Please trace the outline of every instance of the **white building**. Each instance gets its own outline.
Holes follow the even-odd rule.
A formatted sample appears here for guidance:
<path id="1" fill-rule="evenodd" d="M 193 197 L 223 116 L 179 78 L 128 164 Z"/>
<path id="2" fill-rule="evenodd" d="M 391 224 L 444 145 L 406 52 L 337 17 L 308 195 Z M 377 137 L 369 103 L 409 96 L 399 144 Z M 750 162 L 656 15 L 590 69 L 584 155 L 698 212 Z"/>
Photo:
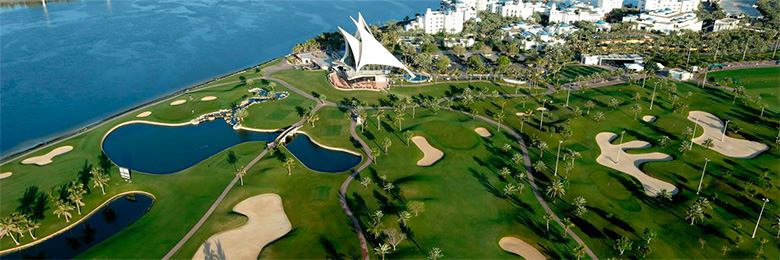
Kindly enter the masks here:
<path id="1" fill-rule="evenodd" d="M 730 30 L 739 28 L 739 21 L 738 19 L 730 18 L 722 18 L 724 19 L 719 19 L 714 22 L 713 28 L 713 32 L 717 32 L 725 30 Z"/>
<path id="2" fill-rule="evenodd" d="M 682 30 L 702 31 L 702 21 L 699 21 L 696 16 L 692 11 L 682 12 L 673 11 L 668 8 L 666 9 L 642 13 L 638 16 L 634 15 L 628 15 L 623 18 L 622 22 L 632 22 L 636 23 L 635 28 L 651 31 L 659 31 L 668 34 Z"/>
<path id="3" fill-rule="evenodd" d="M 489 6 L 500 1 L 498 0 L 442 0 L 441 3 L 443 7 L 454 7 L 458 9 L 462 7 L 468 7 L 473 8 L 477 11 L 489 10 Z"/>
<path id="4" fill-rule="evenodd" d="M 474 46 L 475 42 L 474 38 L 446 38 L 443 45 L 448 48 L 451 48 L 456 46 L 460 46 L 468 48 Z"/>
<path id="5" fill-rule="evenodd" d="M 639 8 L 644 11 L 650 11 L 670 9 L 673 11 L 684 12 L 692 11 L 697 10 L 699 5 L 700 1 L 690 0 L 639 0 Z"/>
<path id="6" fill-rule="evenodd" d="M 513 38 L 517 38 L 521 43 L 520 47 L 523 49 L 541 49 L 549 45 L 556 44 L 564 44 L 565 42 L 564 37 L 580 29 L 575 26 L 566 24 L 552 25 L 545 27 L 538 25 L 530 25 L 523 22 L 520 22 L 515 25 L 502 28 L 503 31 Z"/>
<path id="7" fill-rule="evenodd" d="M 432 34 L 441 32 L 450 33 L 458 33 L 462 32 L 465 19 L 465 15 L 463 11 L 448 9 L 440 11 L 432 11 L 429 7 L 423 16 L 417 16 L 416 19 L 407 24 L 404 29 L 408 31 L 414 29 L 422 29 L 425 33 Z"/>
<path id="8" fill-rule="evenodd" d="M 693 78 L 693 74 L 687 71 L 682 70 L 678 69 L 671 69 L 670 71 L 669 69 L 669 74 L 673 79 L 681 81 L 685 81 L 690 80 Z"/>
<path id="9" fill-rule="evenodd" d="M 584 8 L 575 6 L 571 6 L 567 7 L 562 10 L 557 10 L 557 5 L 553 3 L 550 7 L 549 16 L 549 23 L 562 23 L 566 24 L 571 23 L 578 21 L 586 21 L 595 22 L 601 20 L 605 14 L 590 8 Z"/>
<path id="10" fill-rule="evenodd" d="M 591 0 L 589 4 L 599 9 L 601 12 L 606 13 L 610 12 L 613 9 L 623 8 L 623 0 Z"/>
<path id="11" fill-rule="evenodd" d="M 533 14 L 538 12 L 543 13 L 548 13 L 550 8 L 546 5 L 538 1 L 536 2 L 524 2 L 521 0 L 516 1 L 509 1 L 496 3 L 491 6 L 495 13 L 500 14 L 505 17 L 520 17 L 524 19 L 530 18 Z"/>
<path id="12" fill-rule="evenodd" d="M 371 72 L 365 73 L 361 73 L 361 69 L 368 68 L 374 71 L 388 71 L 388 67 L 401 69 L 413 76 L 415 75 L 379 42 L 375 39 L 360 12 L 359 17 L 357 21 L 350 17 L 357 28 L 357 32 L 353 35 L 338 27 L 344 38 L 346 47 L 345 55 L 341 58 L 340 62 L 346 66 L 346 73 L 349 77 L 349 81 L 357 78 L 370 77 L 375 81 L 380 79 L 380 75 Z"/>

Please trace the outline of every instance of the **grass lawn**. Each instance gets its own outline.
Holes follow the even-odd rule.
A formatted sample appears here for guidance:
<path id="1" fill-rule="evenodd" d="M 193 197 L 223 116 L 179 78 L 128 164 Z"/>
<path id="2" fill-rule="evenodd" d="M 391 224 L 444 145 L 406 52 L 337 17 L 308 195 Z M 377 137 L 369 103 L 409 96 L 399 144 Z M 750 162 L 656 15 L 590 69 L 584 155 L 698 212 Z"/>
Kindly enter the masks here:
<path id="1" fill-rule="evenodd" d="M 780 155 L 775 147 L 753 159 L 731 159 L 697 145 L 685 155 L 678 151 L 683 129 L 694 125 L 686 117 L 689 110 L 702 110 L 731 121 L 729 136 L 771 144 L 777 136 L 778 110 L 771 110 L 759 119 L 760 111 L 739 101 L 731 105 L 731 94 L 715 89 L 697 89 L 694 83 L 676 83 L 680 101 L 689 105 L 684 113 L 671 111 L 670 93 L 659 89 L 653 110 L 648 109 L 652 89 L 626 84 L 572 93 L 569 107 L 564 107 L 566 92 L 540 98 L 548 100 L 543 130 L 539 130 L 539 112 L 524 124 L 514 113 L 534 111 L 541 100 L 511 98 L 502 106 L 502 98 L 480 100 L 468 105 L 457 103 L 456 107 L 478 110 L 479 114 L 492 117 L 503 109 L 506 115 L 503 123 L 523 133 L 533 163 L 541 159 L 548 167 L 533 174 L 542 191 L 552 181 L 558 140 L 564 140 L 561 146 L 579 151 L 574 169 L 567 173 L 561 167 L 558 175 L 568 175 L 566 194 L 550 205 L 561 217 L 570 217 L 576 225 L 574 229 L 600 258 L 621 257 L 611 248 L 616 238 L 626 235 L 635 245 L 622 257 L 639 259 L 642 230 L 649 228 L 657 232 L 649 258 L 753 258 L 761 237 L 771 241 L 764 248 L 764 259 L 780 258 L 772 222 L 777 223 Z M 413 144 L 407 146 L 402 134 L 388 116 L 382 117 L 379 130 L 371 109 L 365 128 L 356 131 L 374 149 L 387 137 L 392 143 L 388 153 L 359 175 L 374 182 L 365 190 L 357 180 L 349 185 L 347 200 L 366 231 L 371 221 L 368 214 L 380 208 L 385 214 L 382 225 L 401 229 L 410 236 L 388 257 L 393 258 L 423 258 L 432 247 L 440 247 L 447 258 L 515 258 L 498 247 L 499 238 L 516 235 L 552 258 L 573 258 L 572 248 L 576 245 L 556 223 L 546 230 L 543 211 L 529 187 L 507 198 L 501 193 L 506 184 L 526 183 L 524 179 L 504 178 L 496 173 L 504 166 L 516 173 L 525 170 L 524 166 L 511 165 L 508 158 L 520 148 L 510 136 L 497 132 L 496 127 L 457 113 L 420 108 L 404 110 L 403 129 L 427 138 L 430 144 L 446 153 L 443 159 L 430 167 L 415 166 L 423 153 Z M 282 198 L 285 211 L 293 226 L 293 231 L 263 249 L 259 258 L 360 258 L 360 248 L 351 225 L 338 203 L 338 190 L 348 173 L 316 173 L 297 163 L 290 177 L 281 165 L 281 158 L 291 156 L 284 148 L 261 159 L 244 177 L 244 186 L 237 185 L 189 242 L 173 257 L 189 259 L 205 239 L 218 232 L 241 226 L 247 218 L 232 212 L 232 207 L 246 198 L 263 193 L 278 193 Z M 77 258 L 161 258 L 198 220 L 234 176 L 233 166 L 225 162 L 226 150 L 184 171 L 168 175 L 135 174 L 131 184 L 120 180 L 115 166 L 106 196 L 94 191 L 85 197 L 86 213 L 112 195 L 127 190 L 144 190 L 158 197 L 150 211 L 137 222 Z M 20 165 L 22 157 L 0 167 L 0 172 L 13 171 L 14 175 L 0 182 L 0 217 L 12 213 L 25 188 L 34 184 L 47 193 L 54 186 L 73 180 L 86 159 L 96 164 L 102 138 L 111 127 L 133 119 L 142 111 L 153 111 L 146 120 L 162 122 L 186 122 L 199 114 L 228 107 L 247 93 L 245 85 L 234 83 L 190 93 L 194 98 L 213 95 L 219 98 L 211 102 L 190 101 L 176 108 L 169 105 L 175 98 L 119 118 L 33 155 L 41 155 L 60 145 L 74 145 L 74 151 L 54 158 L 54 163 L 47 166 Z M 637 180 L 594 162 L 600 152 L 595 140 L 596 133 L 626 131 L 625 141 L 643 140 L 655 145 L 661 136 L 671 137 L 670 146 L 634 150 L 630 153 L 661 152 L 674 156 L 674 161 L 645 163 L 640 168 L 651 176 L 674 184 L 680 191 L 670 203 L 646 196 Z M 349 135 L 349 111 L 334 106 L 319 109 L 320 121 L 300 128 L 318 143 L 362 153 L 360 145 Z M 286 99 L 252 106 L 246 124 L 258 128 L 278 128 L 300 120 L 299 107 L 307 108 L 310 103 L 295 93 Z M 273 75 L 305 90 L 328 95 L 328 100 L 337 101 L 353 96 L 366 103 L 390 102 L 386 92 L 342 92 L 328 86 L 321 71 L 282 71 Z M 700 195 L 709 198 L 714 209 L 707 209 L 704 221 L 691 226 L 684 213 L 694 201 L 704 158 L 710 159 Z M 402 96 L 428 95 L 436 97 L 460 93 L 469 83 L 445 84 L 415 88 L 392 88 L 390 92 Z M 266 144 L 254 141 L 229 148 L 239 156 L 238 165 L 245 165 L 262 151 Z M 402 229 L 397 217 L 409 201 L 424 201 L 425 211 L 410 219 L 407 227 Z M 37 232 L 39 238 L 60 229 L 68 224 L 48 211 Z M 655 115 L 659 119 L 651 124 L 636 119 L 629 109 L 634 103 L 633 93 L 640 93 L 641 115 Z M 755 240 L 749 237 L 761 206 L 759 197 L 770 198 Z M 586 199 L 588 212 L 580 218 L 572 214 L 572 200 L 579 195 Z M 750 89 L 762 89 L 777 97 L 779 89 L 761 88 L 761 72 L 750 77 Z M 514 94 L 514 89 L 486 83 L 472 83 L 473 87 Z M 578 116 L 572 111 L 576 106 L 584 110 L 588 99 L 597 104 L 588 115 Z M 487 128 L 494 136 L 482 139 L 472 130 L 479 126 Z M 530 145 L 532 137 L 549 145 L 540 156 L 540 150 Z M 550 128 L 559 129 L 569 124 L 573 134 L 566 138 Z M 389 191 L 381 190 L 382 175 L 396 187 Z M 12 240 L 0 238 L 0 249 L 14 246 Z M 606 106 L 613 97 L 620 105 L 614 111 Z M 599 123 L 592 118 L 601 111 L 606 119 Z M 366 233 L 372 247 L 382 242 Z M 499 149 L 504 143 L 513 147 L 509 153 Z M 726 244 L 730 250 L 724 257 L 719 250 Z M 745 191 L 754 186 L 758 194 L 751 196 Z M 30 243 L 30 236 L 25 236 L 21 242 Z M 736 236 L 745 241 L 736 246 Z M 707 242 L 702 250 L 699 239 Z"/>
<path id="2" fill-rule="evenodd" d="M 275 73 L 271 76 L 282 80 L 300 89 L 307 91 L 315 97 L 324 94 L 326 97 L 327 101 L 344 104 L 351 104 L 351 99 L 356 99 L 369 105 L 369 106 L 386 105 L 393 100 L 388 96 L 391 94 L 397 98 L 410 97 L 425 97 L 429 96 L 439 98 L 450 96 L 453 93 L 458 93 L 465 87 L 470 86 L 473 88 L 486 90 L 488 95 L 494 90 L 504 94 L 515 94 L 514 87 L 498 85 L 485 82 L 447 82 L 442 80 L 440 84 L 425 86 L 416 86 L 392 87 L 387 91 L 377 91 L 361 90 L 349 91 L 339 90 L 331 86 L 326 79 L 328 72 L 323 70 L 311 71 L 288 70 Z M 528 91 L 526 88 L 521 91 Z"/>
<path id="3" fill-rule="evenodd" d="M 352 182 L 348 194 L 351 207 L 366 230 L 371 221 L 369 214 L 380 208 L 384 213 L 384 227 L 403 230 L 398 221 L 398 215 L 409 201 L 421 201 L 425 203 L 425 211 L 408 221 L 409 239 L 402 242 L 388 258 L 405 259 L 424 258 L 431 247 L 439 247 L 447 258 L 468 258 L 499 259 L 517 257 L 498 248 L 498 240 L 505 236 L 516 236 L 535 246 L 544 254 L 554 259 L 573 258 L 570 251 L 576 244 L 569 238 L 562 237 L 562 229 L 551 224 L 551 231 L 547 233 L 543 217 L 544 211 L 536 201 L 529 186 L 522 192 L 505 199 L 500 191 L 509 183 L 516 185 L 518 181 L 512 178 L 505 179 L 496 174 L 501 167 L 511 167 L 513 172 L 518 172 L 517 167 L 506 164 L 512 152 L 499 151 L 499 147 L 504 144 L 517 144 L 503 134 L 495 132 L 495 127 L 454 112 L 439 111 L 437 115 L 427 109 L 419 109 L 414 120 L 410 116 L 403 122 L 404 130 L 426 137 L 430 144 L 444 152 L 444 158 L 430 167 L 416 167 L 416 161 L 422 158 L 422 153 L 413 143 L 408 146 L 396 126 L 389 126 L 389 119 L 384 118 L 382 130 L 376 130 L 376 120 L 370 120 L 362 137 L 372 148 L 379 148 L 384 138 L 389 138 L 392 144 L 387 155 L 381 154 L 376 164 L 360 174 L 361 178 L 368 177 L 374 180 L 367 190 L 357 182 Z M 397 187 L 389 193 L 381 189 L 379 176 L 384 176 Z M 485 139 L 480 137 L 472 130 L 477 127 L 489 128 L 495 136 Z M 367 234 L 372 246 L 376 246 L 380 241 Z M 520 148 L 514 147 L 516 153 Z"/>
<path id="4" fill-rule="evenodd" d="M 780 67 L 769 67 L 767 68 L 759 68 L 719 71 L 708 73 L 708 78 L 714 78 L 716 82 L 722 85 L 735 86 L 744 86 L 746 90 L 745 92 L 747 95 L 760 96 L 763 102 L 770 106 L 767 108 L 775 112 L 780 112 L 780 95 L 778 94 L 780 87 Z M 733 84 L 726 84 L 724 78 L 730 78 L 737 82 Z"/>
<path id="5" fill-rule="evenodd" d="M 550 113 L 545 113 L 545 131 L 539 131 L 539 113 L 534 113 L 532 119 L 523 126 L 527 144 L 533 136 L 549 145 L 541 159 L 548 167 L 535 175 L 544 189 L 552 178 L 558 140 L 564 140 L 562 147 L 576 149 L 582 157 L 575 160 L 575 167 L 569 174 L 570 183 L 565 196 L 554 207 L 559 214 L 571 217 L 588 245 L 601 257 L 619 257 L 611 247 L 619 236 L 626 236 L 634 241 L 634 250 L 639 245 L 643 230 L 648 227 L 658 233 L 658 238 L 651 243 L 653 251 L 649 258 L 753 258 L 761 237 L 777 242 L 770 224 L 777 221 L 778 204 L 768 205 L 764 216 L 771 216 L 772 220 L 763 220 L 755 240 L 749 237 L 761 206 L 760 197 L 767 197 L 774 201 L 779 200 L 776 184 L 769 188 L 768 183 L 778 183 L 778 149 L 771 149 L 756 158 L 747 160 L 728 158 L 697 145 L 684 156 L 677 150 L 682 138 L 681 133 L 685 127 L 693 127 L 693 122 L 686 119 L 687 111 L 701 110 L 729 120 L 744 130 L 738 133 L 729 132 L 729 136 L 770 144 L 777 135 L 778 120 L 773 115 L 758 119 L 758 111 L 739 102 L 732 106 L 730 93 L 714 89 L 701 90 L 690 83 L 678 83 L 678 94 L 692 92 L 690 100 L 683 98 L 679 101 L 691 104 L 684 114 L 672 112 L 668 93 L 659 90 L 653 110 L 648 109 L 652 89 L 628 85 L 622 85 L 590 90 L 585 93 L 572 93 L 569 108 L 565 107 L 565 92 L 546 97 L 553 100 Z M 662 152 L 672 155 L 675 161 L 644 163 L 640 168 L 651 176 L 674 184 L 680 191 L 673 201 L 664 203 L 645 195 L 638 181 L 631 177 L 595 163 L 600 151 L 594 137 L 599 132 L 620 133 L 625 130 L 625 142 L 633 140 L 645 140 L 656 146 L 648 149 L 631 150 L 631 153 Z M 685 212 L 695 199 L 704 158 L 710 159 L 701 194 L 711 200 L 714 209 L 708 210 L 703 223 L 692 226 L 685 219 Z M 643 98 L 638 103 L 645 109 L 638 115 L 654 115 L 660 118 L 652 124 L 636 120 L 629 110 L 634 101 L 631 97 L 638 91 Z M 581 218 L 573 215 L 572 199 L 581 195 L 587 200 L 588 212 Z M 513 98 L 509 104 L 508 115 L 540 106 L 534 98 L 523 109 L 522 104 Z M 567 139 L 557 133 L 549 133 L 549 126 L 561 127 L 569 121 L 574 134 Z M 579 106 L 584 112 L 587 99 L 597 103 L 588 116 L 577 117 L 572 116 L 572 109 Z M 473 106 L 484 115 L 496 114 L 500 108 L 493 103 L 480 103 Z M 506 123 L 516 129 L 522 127 L 518 116 L 507 116 Z M 765 258 L 776 259 L 779 255 L 776 247 L 765 247 Z M 657 140 L 664 135 L 671 137 L 670 145 L 665 148 L 657 146 Z M 753 197 L 745 194 L 748 183 L 757 188 L 759 194 Z M 613 97 L 621 103 L 617 110 L 610 110 L 606 105 Z M 539 149 L 530 148 L 532 162 L 540 160 Z M 606 119 L 599 124 L 592 119 L 597 112 L 603 112 Z M 640 253 L 635 250 L 626 252 L 629 258 L 642 257 Z M 699 238 L 706 240 L 705 250 L 689 250 L 700 247 Z M 724 244 L 731 249 L 725 257 L 719 251 Z M 734 240 L 740 235 L 744 241 L 737 249 Z M 772 171 L 766 180 L 762 171 L 767 168 Z M 722 172 L 732 171 L 732 176 L 722 177 Z M 735 228 L 736 223 L 742 224 L 743 228 Z"/>
<path id="6" fill-rule="evenodd" d="M 575 81 L 576 77 L 581 76 L 586 76 L 606 71 L 608 70 L 599 67 L 576 65 L 570 65 L 565 67 L 559 72 L 560 82 L 561 84 Z"/>

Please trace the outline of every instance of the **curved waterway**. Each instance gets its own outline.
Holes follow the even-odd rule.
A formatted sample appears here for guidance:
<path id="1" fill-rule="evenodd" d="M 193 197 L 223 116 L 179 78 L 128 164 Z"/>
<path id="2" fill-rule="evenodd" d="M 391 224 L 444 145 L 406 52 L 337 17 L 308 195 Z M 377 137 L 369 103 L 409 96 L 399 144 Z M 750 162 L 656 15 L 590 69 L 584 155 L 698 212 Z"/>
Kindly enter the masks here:
<path id="1" fill-rule="evenodd" d="M 267 142 L 275 140 L 280 133 L 264 133 L 242 130 L 235 130 L 221 120 L 203 122 L 198 125 L 172 126 L 163 126 L 140 123 L 126 125 L 113 130 L 104 140 L 102 146 L 104 151 L 109 158 L 120 167 L 125 167 L 135 171 L 154 174 L 169 174 L 178 172 L 188 168 L 226 149 L 242 143 L 257 141 Z M 310 169 L 322 172 L 343 172 L 355 166 L 361 161 L 361 157 L 349 153 L 323 148 L 314 143 L 306 135 L 301 135 L 287 145 L 291 153 Z"/>
<path id="2" fill-rule="evenodd" d="M 132 195 L 119 197 L 75 227 L 34 246 L 2 256 L 0 258 L 5 259 L 70 259 L 105 240 L 132 224 L 146 214 L 153 204 L 154 200 L 152 197 L 142 194 L 134 194 Z"/>
<path id="3" fill-rule="evenodd" d="M 336 173 L 346 171 L 358 165 L 361 161 L 361 157 L 353 154 L 344 152 L 327 149 L 320 146 L 315 143 L 306 135 L 298 135 L 290 143 L 286 145 L 286 148 L 307 167 L 315 171 Z"/>

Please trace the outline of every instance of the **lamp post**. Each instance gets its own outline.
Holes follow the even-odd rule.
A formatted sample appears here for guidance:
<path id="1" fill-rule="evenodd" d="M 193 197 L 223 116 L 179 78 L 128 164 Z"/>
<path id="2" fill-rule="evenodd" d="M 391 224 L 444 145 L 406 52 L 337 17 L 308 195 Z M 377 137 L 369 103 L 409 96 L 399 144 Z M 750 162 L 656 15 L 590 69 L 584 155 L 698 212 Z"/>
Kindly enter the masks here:
<path id="1" fill-rule="evenodd" d="M 706 171 L 707 164 L 709 161 L 709 159 L 707 158 L 705 158 L 705 162 L 702 173 L 699 184 L 697 190 L 696 194 L 698 195 L 700 192 L 703 180 L 704 175 Z"/>
<path id="2" fill-rule="evenodd" d="M 723 129 L 722 134 L 721 141 L 724 141 L 726 130 L 727 132 L 727 126 L 730 120 L 726 120 L 726 122 Z"/>
<path id="3" fill-rule="evenodd" d="M 650 106 L 649 110 L 652 110 L 654 102 L 655 95 L 658 83 L 659 82 L 655 82 L 654 85 L 653 93 L 652 94 Z"/>
<path id="4" fill-rule="evenodd" d="M 699 121 L 698 117 L 697 120 L 695 124 L 694 123 L 694 128 L 692 133 L 689 150 L 692 150 L 692 147 L 694 142 L 693 140 L 695 136 L 696 131 Z"/>
<path id="5" fill-rule="evenodd" d="M 761 218 L 764 210 L 764 208 L 767 202 L 769 202 L 769 200 L 768 198 L 764 198 L 763 200 L 764 202 L 762 206 L 762 208 L 759 215 L 756 225 L 752 234 L 752 238 L 755 238 L 755 235 Z"/>
<path id="6" fill-rule="evenodd" d="M 622 147 L 623 139 L 625 131 L 622 131 L 621 134 L 621 138 L 618 151 L 617 152 L 617 159 L 615 163 L 618 164 L 619 162 L 620 156 L 622 149 Z"/>
<path id="7" fill-rule="evenodd" d="M 559 158 L 561 149 L 561 145 L 563 141 L 561 140 L 559 140 L 559 144 L 556 159 L 556 163 L 555 167 L 554 176 L 557 176 L 558 167 L 559 163 Z"/>

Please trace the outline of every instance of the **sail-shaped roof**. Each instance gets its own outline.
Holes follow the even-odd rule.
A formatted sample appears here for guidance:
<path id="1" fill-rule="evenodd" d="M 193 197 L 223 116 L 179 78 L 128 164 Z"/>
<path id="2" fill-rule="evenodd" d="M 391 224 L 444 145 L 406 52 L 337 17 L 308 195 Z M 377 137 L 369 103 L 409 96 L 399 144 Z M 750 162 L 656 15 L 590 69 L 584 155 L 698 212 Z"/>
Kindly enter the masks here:
<path id="1" fill-rule="evenodd" d="M 354 60 L 354 67 L 355 71 L 360 71 L 365 65 L 380 65 L 394 67 L 401 69 L 413 76 L 415 75 L 377 40 L 374 37 L 360 12 L 357 22 L 354 18 L 350 17 L 357 28 L 357 32 L 353 35 L 349 34 L 343 29 L 339 27 L 339 29 L 343 35 L 347 46 L 346 53 L 342 60 L 343 61 L 350 57 Z"/>

